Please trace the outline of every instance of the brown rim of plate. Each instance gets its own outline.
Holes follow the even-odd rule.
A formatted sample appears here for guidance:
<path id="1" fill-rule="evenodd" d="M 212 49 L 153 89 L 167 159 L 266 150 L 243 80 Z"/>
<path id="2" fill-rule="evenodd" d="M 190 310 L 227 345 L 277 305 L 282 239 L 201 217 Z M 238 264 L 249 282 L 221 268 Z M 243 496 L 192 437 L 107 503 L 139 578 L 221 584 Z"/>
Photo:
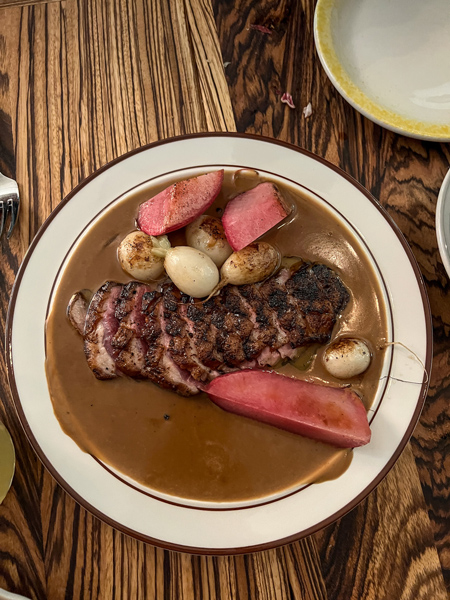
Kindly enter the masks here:
<path id="1" fill-rule="evenodd" d="M 411 249 L 399 228 L 379 202 L 357 181 L 338 167 L 309 151 L 286 142 L 262 136 L 229 132 L 215 133 L 206 132 L 173 137 L 151 143 L 133 150 L 115 159 L 98 169 L 79 184 L 68 194 L 52 212 L 40 228 L 31 243 L 17 274 L 11 294 L 6 323 L 6 357 L 8 377 L 15 408 L 23 428 L 33 448 L 48 471 L 74 500 L 101 520 L 123 533 L 142 541 L 168 550 L 206 555 L 228 555 L 262 551 L 288 544 L 313 534 L 343 517 L 360 503 L 370 492 L 374 490 L 394 465 L 412 435 L 426 399 L 431 372 L 432 350 L 432 322 L 430 305 L 424 282 L 419 268 Z M 135 531 L 115 521 L 84 500 L 58 473 L 43 452 L 33 434 L 22 408 L 16 385 L 11 355 L 12 325 L 18 290 L 27 265 L 36 246 L 47 228 L 59 211 L 88 183 L 114 165 L 138 153 L 161 145 L 183 140 L 209 137 L 215 138 L 222 137 L 249 139 L 281 146 L 307 156 L 323 164 L 340 175 L 360 191 L 378 209 L 399 239 L 414 271 L 422 299 L 427 337 L 424 378 L 415 410 L 406 432 L 387 464 L 368 486 L 350 502 L 331 516 L 305 530 L 280 539 L 257 545 L 235 548 L 219 548 L 215 549 L 190 547 L 159 540 Z"/>

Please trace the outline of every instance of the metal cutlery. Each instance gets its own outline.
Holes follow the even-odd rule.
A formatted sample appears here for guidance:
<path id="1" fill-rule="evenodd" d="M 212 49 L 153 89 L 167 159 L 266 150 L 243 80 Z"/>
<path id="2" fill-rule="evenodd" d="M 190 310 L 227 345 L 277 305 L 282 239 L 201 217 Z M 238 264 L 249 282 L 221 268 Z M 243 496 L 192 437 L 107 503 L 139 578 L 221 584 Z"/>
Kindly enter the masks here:
<path id="1" fill-rule="evenodd" d="M 7 177 L 0 173 L 0 235 L 2 234 L 8 217 L 10 217 L 10 222 L 7 234 L 8 240 L 11 236 L 17 220 L 19 211 L 20 201 L 18 186 L 16 181 Z"/>

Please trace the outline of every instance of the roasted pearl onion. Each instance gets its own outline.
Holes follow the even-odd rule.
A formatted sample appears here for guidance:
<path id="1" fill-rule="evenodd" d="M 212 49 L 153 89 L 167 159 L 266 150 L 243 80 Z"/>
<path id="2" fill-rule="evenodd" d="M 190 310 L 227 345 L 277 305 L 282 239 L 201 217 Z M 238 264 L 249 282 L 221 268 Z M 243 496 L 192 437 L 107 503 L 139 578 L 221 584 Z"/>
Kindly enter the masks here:
<path id="1" fill-rule="evenodd" d="M 323 363 L 327 371 L 333 376 L 339 379 L 349 379 L 362 373 L 368 368 L 371 361 L 371 354 L 367 345 L 364 341 L 353 338 L 342 338 L 328 346 L 323 355 Z"/>

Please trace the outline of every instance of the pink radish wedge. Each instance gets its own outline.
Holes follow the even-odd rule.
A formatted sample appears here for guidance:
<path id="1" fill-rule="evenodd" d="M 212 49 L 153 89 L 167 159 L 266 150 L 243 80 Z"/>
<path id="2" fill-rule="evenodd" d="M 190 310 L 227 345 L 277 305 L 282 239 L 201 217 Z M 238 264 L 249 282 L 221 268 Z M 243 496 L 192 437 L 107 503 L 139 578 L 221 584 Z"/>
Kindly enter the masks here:
<path id="1" fill-rule="evenodd" d="M 364 405 L 358 396 L 348 388 L 335 388 L 309 383 L 272 372 L 256 370 L 245 370 L 219 376 L 208 385 L 205 390 L 212 401 L 222 409 L 313 439 L 344 448 L 351 448 L 367 444 L 370 440 L 371 434 Z"/>
<path id="2" fill-rule="evenodd" d="M 290 211 L 277 188 L 273 183 L 265 182 L 259 184 L 254 188 L 239 195 L 228 202 L 223 215 L 222 221 L 228 242 L 234 251 L 238 251 L 254 241 L 287 217 Z"/>
<path id="3" fill-rule="evenodd" d="M 152 198 L 140 205 L 137 221 L 139 229 L 149 235 L 158 236 L 181 228 L 190 223 L 207 210 L 219 194 L 223 182 L 224 170 L 218 170 L 196 177 L 178 182 L 170 186 Z"/>

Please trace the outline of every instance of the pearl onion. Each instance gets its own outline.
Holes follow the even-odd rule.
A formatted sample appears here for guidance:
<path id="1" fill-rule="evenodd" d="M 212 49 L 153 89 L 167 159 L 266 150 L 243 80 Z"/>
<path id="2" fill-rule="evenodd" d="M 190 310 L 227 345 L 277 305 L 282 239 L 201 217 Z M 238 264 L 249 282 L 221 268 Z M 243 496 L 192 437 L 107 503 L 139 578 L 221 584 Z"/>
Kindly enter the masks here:
<path id="1" fill-rule="evenodd" d="M 186 294 L 196 298 L 203 298 L 209 295 L 213 290 L 219 281 L 219 272 L 216 265 L 205 253 L 188 246 L 178 246 L 168 250 L 165 256 L 164 265 L 167 273 L 173 282 L 180 290 Z"/>
<path id="2" fill-rule="evenodd" d="M 327 371 L 333 376 L 340 379 L 348 379 L 356 376 L 364 372 L 368 367 L 371 361 L 371 353 L 366 343 L 361 340 L 350 338 L 341 338 L 341 339 L 329 345 L 325 351 L 323 357 L 323 363 Z"/>
<path id="3" fill-rule="evenodd" d="M 187 244 L 192 247 L 203 252 L 212 259 L 219 268 L 233 252 L 227 241 L 222 223 L 220 219 L 209 215 L 202 215 L 186 227 L 186 236 Z"/>
<path id="4" fill-rule="evenodd" d="M 157 238 L 148 235 L 141 231 L 134 231 L 126 236 L 119 245 L 118 250 L 118 260 L 123 270 L 135 279 L 142 281 L 156 280 L 161 276 L 164 270 L 164 260 L 154 255 L 151 251 L 156 247 L 169 248 L 170 244 L 167 236 L 161 236 Z"/>

